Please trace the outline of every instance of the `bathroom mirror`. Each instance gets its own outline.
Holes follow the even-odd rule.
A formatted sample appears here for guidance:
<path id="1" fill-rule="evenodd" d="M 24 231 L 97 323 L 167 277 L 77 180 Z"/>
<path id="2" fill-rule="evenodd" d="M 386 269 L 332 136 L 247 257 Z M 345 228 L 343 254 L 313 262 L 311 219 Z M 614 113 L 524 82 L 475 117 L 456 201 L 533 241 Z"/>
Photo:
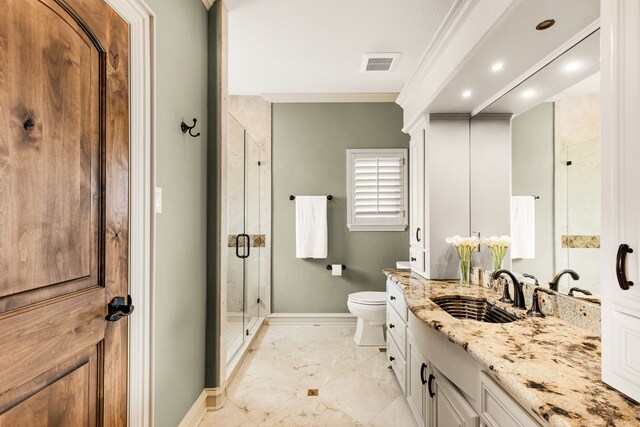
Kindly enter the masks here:
<path id="1" fill-rule="evenodd" d="M 517 273 L 533 275 L 543 284 L 551 283 L 560 271 L 574 270 L 563 274 L 557 282 L 557 291 L 599 303 L 600 283 L 600 91 L 599 56 L 600 33 L 598 29 L 481 111 L 479 115 L 513 113 L 511 132 L 511 202 L 512 270 Z"/>

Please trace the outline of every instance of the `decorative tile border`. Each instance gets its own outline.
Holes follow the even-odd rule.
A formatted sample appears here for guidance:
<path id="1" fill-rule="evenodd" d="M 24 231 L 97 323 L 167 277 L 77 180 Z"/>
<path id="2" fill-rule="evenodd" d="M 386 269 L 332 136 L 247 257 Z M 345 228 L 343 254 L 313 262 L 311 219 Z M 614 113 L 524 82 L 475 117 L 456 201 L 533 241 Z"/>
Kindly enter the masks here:
<path id="1" fill-rule="evenodd" d="M 266 247 L 266 236 L 263 234 L 253 234 L 249 235 L 250 241 L 250 247 L 262 248 Z M 228 235 L 228 248 L 235 248 L 236 242 L 236 235 Z M 240 239 L 238 243 L 240 248 L 245 246 L 245 239 Z"/>
<path id="2" fill-rule="evenodd" d="M 600 235 L 562 235 L 562 248 L 574 248 L 595 249 L 600 248 Z"/>

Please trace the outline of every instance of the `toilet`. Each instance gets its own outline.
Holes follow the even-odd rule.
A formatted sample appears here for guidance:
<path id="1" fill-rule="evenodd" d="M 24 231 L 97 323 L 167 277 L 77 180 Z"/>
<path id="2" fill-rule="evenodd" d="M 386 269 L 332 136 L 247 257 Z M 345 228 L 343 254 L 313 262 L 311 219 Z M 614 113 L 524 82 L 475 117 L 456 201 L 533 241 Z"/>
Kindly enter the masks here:
<path id="1" fill-rule="evenodd" d="M 349 294 L 348 299 L 348 307 L 351 313 L 357 317 L 357 326 L 353 341 L 358 345 L 363 346 L 382 346 L 386 345 L 385 336 L 386 310 L 386 302 L 387 296 L 386 292 L 373 292 L 361 292 Z"/>

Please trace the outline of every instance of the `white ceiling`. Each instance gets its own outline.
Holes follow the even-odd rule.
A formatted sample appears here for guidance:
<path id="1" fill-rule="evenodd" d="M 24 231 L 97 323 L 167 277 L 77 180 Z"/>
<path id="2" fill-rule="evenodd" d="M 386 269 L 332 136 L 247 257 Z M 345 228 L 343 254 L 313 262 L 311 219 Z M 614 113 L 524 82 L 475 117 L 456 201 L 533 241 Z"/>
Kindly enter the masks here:
<path id="1" fill-rule="evenodd" d="M 229 16 L 229 93 L 233 95 L 260 95 L 266 93 L 372 93 L 399 92 L 416 66 L 422 54 L 450 8 L 454 0 L 226 0 Z M 364 52 L 401 52 L 395 71 L 388 73 L 361 73 L 360 68 Z"/>
<path id="2" fill-rule="evenodd" d="M 530 74 L 534 65 L 542 62 L 556 50 L 599 19 L 600 13 L 600 0 L 523 0 L 516 4 L 508 17 L 495 25 L 493 29 L 476 47 L 473 52 L 451 78 L 447 85 L 430 106 L 427 112 L 436 113 L 465 113 L 476 112 L 491 101 L 496 94 Z M 534 29 L 538 23 L 547 19 L 556 19 L 555 25 L 544 31 Z M 498 72 L 491 71 L 492 65 L 499 62 L 504 63 L 504 68 Z M 471 96 L 464 98 L 463 91 L 471 91 Z M 594 53 L 598 58 L 598 46 L 596 43 Z"/>

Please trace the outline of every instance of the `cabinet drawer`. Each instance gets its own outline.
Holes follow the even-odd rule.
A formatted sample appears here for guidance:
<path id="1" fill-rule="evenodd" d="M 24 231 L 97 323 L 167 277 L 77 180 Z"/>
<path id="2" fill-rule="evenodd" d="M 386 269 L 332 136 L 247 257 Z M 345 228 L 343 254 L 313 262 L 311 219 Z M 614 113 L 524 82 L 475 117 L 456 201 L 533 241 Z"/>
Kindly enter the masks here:
<path id="1" fill-rule="evenodd" d="M 401 387 L 403 394 L 405 394 L 406 386 L 406 362 L 404 358 L 400 352 L 393 339 L 387 341 L 387 352 L 388 360 L 393 371 Z"/>
<path id="2" fill-rule="evenodd" d="M 387 332 L 388 336 L 387 339 L 393 339 L 399 350 L 402 356 L 406 359 L 406 324 L 392 306 L 390 309 L 387 309 Z"/>
<path id="3" fill-rule="evenodd" d="M 487 426 L 494 427 L 530 427 L 539 426 L 540 424 L 534 421 L 526 411 L 516 402 L 491 378 L 487 374 L 483 372 L 481 376 L 481 416 L 483 421 Z"/>
<path id="4" fill-rule="evenodd" d="M 387 280 L 387 294 L 388 302 L 391 306 L 398 314 L 405 323 L 406 323 L 408 319 L 407 308 L 404 298 L 402 290 L 394 283 L 390 280 Z"/>
<path id="5" fill-rule="evenodd" d="M 410 247 L 410 259 L 411 269 L 422 274 L 425 270 L 425 253 L 421 248 Z"/>

